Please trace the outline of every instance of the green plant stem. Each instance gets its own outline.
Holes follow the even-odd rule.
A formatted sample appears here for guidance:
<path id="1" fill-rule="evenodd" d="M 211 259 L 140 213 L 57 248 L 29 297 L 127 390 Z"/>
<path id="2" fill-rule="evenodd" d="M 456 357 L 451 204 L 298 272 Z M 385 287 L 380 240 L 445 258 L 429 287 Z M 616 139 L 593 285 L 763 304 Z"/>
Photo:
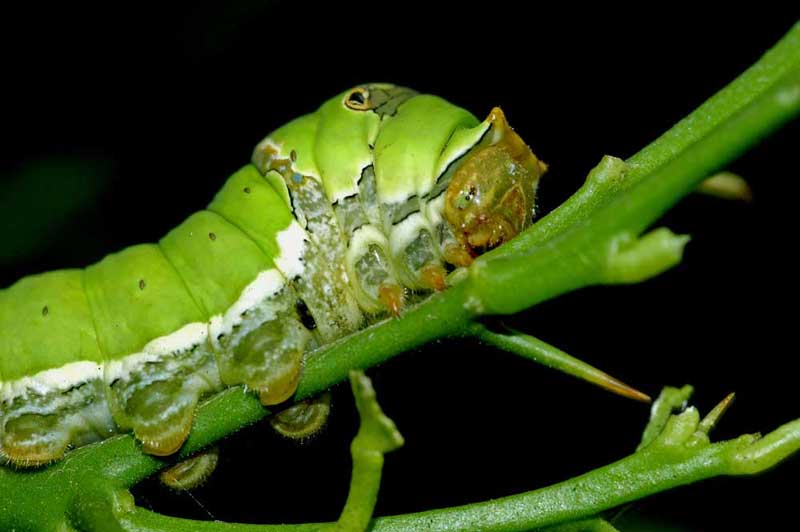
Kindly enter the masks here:
<path id="1" fill-rule="evenodd" d="M 370 528 L 374 532 L 407 532 L 425 529 L 432 532 L 511 531 L 525 532 L 546 527 L 546 532 L 561 532 L 583 530 L 614 531 L 608 523 L 593 516 L 649 494 L 718 475 L 755 474 L 766 470 L 800 449 L 800 419 L 782 426 L 764 437 L 745 435 L 729 441 L 712 444 L 707 440 L 696 440 L 698 432 L 708 433 L 708 420 L 716 421 L 730 402 L 730 395 L 702 420 L 696 408 L 690 407 L 675 416 L 671 412 L 686 405 L 692 390 L 688 386 L 681 389 L 666 387 L 653 405 L 650 420 L 644 432 L 643 443 L 635 453 L 614 463 L 558 484 L 529 492 L 480 503 L 444 509 L 376 519 Z M 170 530 L 174 532 L 292 532 L 318 530 L 339 530 L 340 523 L 289 525 L 247 525 L 223 523 L 203 523 L 164 516 L 138 508 L 120 511 L 115 505 L 119 528 L 127 532 Z M 360 436 L 368 448 L 390 450 L 400 441 L 392 424 L 380 413 L 372 393 L 360 395 L 372 400 L 370 407 L 378 414 L 370 419 L 363 405 L 359 406 L 364 423 L 354 443 L 354 456 Z M 369 500 L 376 491 L 370 489 Z"/>
<path id="2" fill-rule="evenodd" d="M 363 532 L 367 530 L 371 521 L 379 490 L 385 454 L 397 449 L 403 445 L 403 438 L 393 423 L 382 411 L 377 400 L 375 392 L 369 379 L 360 371 L 350 370 L 350 380 L 361 421 L 359 430 L 351 445 L 351 452 L 353 460 L 353 468 L 349 494 L 340 518 L 334 526 L 332 532 Z"/>
<path id="3" fill-rule="evenodd" d="M 514 313 L 574 289 L 603 282 L 610 249 L 615 237 L 635 237 L 707 176 L 730 162 L 745 150 L 795 116 L 800 109 L 797 91 L 799 66 L 758 99 L 692 145 L 617 198 L 595 206 L 590 223 L 577 223 L 561 228 L 561 234 L 542 245 L 537 223 L 510 243 L 479 258 L 470 269 L 468 279 L 412 309 L 400 320 L 392 320 L 375 325 L 321 349 L 310 358 L 306 374 L 297 392 L 300 399 L 343 380 L 347 367 L 365 368 L 383 361 L 395 354 L 441 337 L 463 333 L 471 320 L 480 315 Z M 600 183 L 594 182 L 592 188 L 615 189 L 615 179 L 604 176 Z M 793 31 L 800 34 L 800 24 Z"/>
<path id="4" fill-rule="evenodd" d="M 577 288 L 603 282 L 610 244 L 624 235 L 639 235 L 682 197 L 689 193 L 707 176 L 729 163 L 750 147 L 800 112 L 800 67 L 787 75 L 764 94 L 664 165 L 595 212 L 590 221 L 577 224 L 541 246 L 525 246 L 532 251 L 507 252 L 501 247 L 479 258 L 470 269 L 471 283 L 467 300 L 483 314 L 508 314 L 518 312 L 538 303 Z M 524 244 L 532 233 L 522 233 L 517 240 Z"/>
<path id="5" fill-rule="evenodd" d="M 673 411 L 683 407 L 688 401 L 693 392 L 693 386 L 687 385 L 679 389 L 672 387 L 665 387 L 660 395 L 652 405 L 649 422 L 643 432 L 640 444 L 636 447 L 639 451 L 654 441 L 663 430 Z"/>
<path id="6" fill-rule="evenodd" d="M 642 186 L 633 189 L 615 202 L 612 208 L 599 209 L 591 223 L 563 229 L 565 242 L 552 243 L 541 249 L 535 246 L 539 238 L 536 225 L 516 240 L 535 244 L 532 253 L 507 253 L 496 258 L 488 257 L 478 262 L 471 275 L 473 282 L 466 281 L 432 297 L 403 316 L 374 325 L 319 350 L 311 356 L 298 389 L 297 399 L 301 400 L 321 391 L 344 379 L 350 369 L 371 367 L 397 354 L 443 336 L 463 334 L 473 318 L 482 313 L 511 313 L 574 288 L 595 282 L 598 276 L 597 264 L 605 258 L 604 251 L 598 252 L 597 240 L 605 241 L 625 230 L 636 233 L 651 223 L 670 205 L 687 193 L 710 172 L 726 164 L 742 150 L 795 115 L 799 109 L 797 99 L 786 102 L 782 95 L 796 88 L 798 67 L 788 85 L 766 91 L 749 109 L 673 158 Z M 266 414 L 255 399 L 234 388 L 209 401 L 198 413 L 196 424 L 181 456 L 189 454 L 227 433 L 228 427 L 252 423 Z M 800 57 L 800 23 L 775 47 L 782 52 L 766 54 L 767 66 L 753 68 L 766 78 L 768 73 L 784 74 L 785 66 L 775 63 L 775 57 L 794 56 L 783 50 L 796 48 L 794 55 Z M 161 467 L 162 461 L 147 457 L 145 461 L 152 466 L 128 476 L 128 482 L 134 483 Z M 709 117 L 710 111 L 701 107 L 706 122 L 720 122 Z M 723 118 L 730 115 L 733 104 L 722 107 Z M 772 87 L 780 80 L 772 76 L 772 83 L 761 82 L 760 86 Z M 662 146 L 652 153 L 674 152 Z M 132 438 L 126 436 L 127 447 L 134 448 Z M 504 295 L 501 306 L 498 294 Z M 644 157 L 650 162 L 654 156 Z M 111 453 L 118 456 L 116 448 Z"/>
<path id="7" fill-rule="evenodd" d="M 398 354 L 440 338 L 465 334 L 469 324 L 477 315 L 474 309 L 465 304 L 467 285 L 457 284 L 440 293 L 435 294 L 418 306 L 409 310 L 399 319 L 390 319 L 376 324 L 324 347 L 309 355 L 296 395 L 299 400 L 313 395 L 343 380 L 351 368 L 364 369 L 374 366 Z"/>
<path id="8" fill-rule="evenodd" d="M 796 22 L 782 39 L 754 64 L 739 76 L 662 135 L 627 160 L 627 168 L 623 171 L 604 160 L 596 169 L 599 175 L 590 175 L 585 184 L 565 202 L 538 221 L 529 232 L 529 238 L 525 244 L 512 241 L 504 246 L 510 249 L 521 250 L 532 244 L 539 245 L 571 226 L 592 216 L 595 210 L 622 191 L 632 186 L 680 154 L 723 122 L 762 95 L 784 76 L 800 67 L 800 22 Z"/>
<path id="9" fill-rule="evenodd" d="M 796 24 L 776 47 L 737 80 L 624 165 L 610 157 L 565 204 L 511 242 L 479 258 L 461 282 L 412 309 L 401 318 L 377 324 L 319 350 L 310 358 L 297 394 L 298 400 L 320 392 L 343 380 L 351 368 L 368 368 L 404 351 L 444 336 L 469 335 L 469 326 L 478 315 L 514 313 L 574 289 L 610 281 L 619 242 L 642 243 L 641 233 L 672 205 L 695 188 L 698 183 L 800 112 L 800 24 Z M 796 449 L 800 428 L 795 421 L 765 438 L 760 446 L 747 447 L 745 440 L 653 456 L 655 442 L 632 456 L 576 479 L 531 493 L 469 506 L 379 520 L 373 530 L 524 530 L 592 516 L 599 511 L 654 492 L 718 474 L 763 470 Z M 74 514 L 102 521 L 105 500 L 115 500 L 120 512 L 132 519 L 150 519 L 143 510 L 125 511 L 125 498 L 116 499 L 111 495 L 158 471 L 169 462 L 144 455 L 131 436 L 121 436 L 72 452 L 64 461 L 42 470 L 21 472 L 0 467 L 0 529 L 53 530 L 66 526 L 65 516 Z M 253 397 L 235 387 L 206 402 L 198 411 L 192 434 L 179 456 L 186 456 L 268 414 Z M 638 280 L 674 264 L 674 253 L 664 253 L 657 241 L 648 241 L 625 267 L 622 281 Z M 167 526 L 150 530 L 228 530 L 190 521 L 191 526 Z M 76 486 L 87 491 L 76 499 Z M 162 524 L 175 522 L 159 517 Z"/>
<path id="10" fill-rule="evenodd" d="M 750 474 L 763 471 L 800 448 L 800 420 L 784 425 L 762 439 L 748 435 L 724 442 L 694 446 L 688 445 L 701 419 L 694 408 L 670 418 L 663 431 L 648 447 L 616 462 L 563 482 L 529 492 L 484 502 L 450 508 L 375 519 L 371 532 L 408 532 L 422 530 L 433 532 L 473 532 L 477 530 L 500 532 L 522 532 L 593 517 L 604 511 L 651 494 L 719 475 Z M 122 529 L 128 532 L 167 530 L 175 532 L 301 532 L 327 529 L 333 524 L 269 525 L 249 525 L 225 523 L 206 523 L 164 516 L 138 508 L 121 517 Z"/>
<path id="11" fill-rule="evenodd" d="M 800 22 L 797 22 L 783 38 L 754 65 L 662 136 L 631 158 L 627 166 L 618 159 L 606 157 L 589 176 L 585 184 L 573 196 L 518 237 L 495 251 L 508 250 L 509 256 L 519 251 L 533 253 L 540 245 L 586 220 L 622 190 L 643 179 L 648 173 L 681 156 L 690 146 L 733 115 L 766 93 L 789 73 L 800 70 Z M 347 370 L 336 367 L 336 360 L 346 360 L 352 363 L 351 367 L 365 368 L 385 360 L 398 352 L 416 347 L 431 340 L 463 331 L 466 323 L 478 309 L 465 295 L 456 292 L 465 288 L 459 285 L 433 297 L 398 320 L 377 324 L 323 348 L 311 358 L 298 392 L 298 397 L 303 398 L 344 379 Z M 786 108 L 776 124 L 765 123 L 766 128 L 756 128 L 763 135 L 791 118 L 798 111 Z M 676 201 L 706 175 L 690 177 L 683 190 L 667 200 L 671 203 Z M 723 167 L 734 155 L 728 152 L 721 160 L 708 159 L 709 165 Z M 558 273 L 540 269 L 535 275 Z M 747 137 L 748 130 L 740 130 L 734 133 Z M 640 226 L 647 227 L 655 217 L 651 217 Z M 517 271 L 517 279 L 526 278 Z M 532 267 L 527 276 L 534 277 Z M 755 142 L 752 136 L 747 141 Z"/>
<path id="12" fill-rule="evenodd" d="M 634 454 L 624 459 L 571 480 L 521 495 L 497 499 L 477 504 L 387 519 L 385 525 L 380 519 L 373 530 L 394 532 L 415 530 L 419 523 L 424 522 L 426 530 L 451 532 L 483 530 L 524 531 L 595 515 L 599 512 L 651 494 L 721 474 L 725 455 L 729 448 L 724 446 L 691 455 L 661 456 L 645 452 Z"/>

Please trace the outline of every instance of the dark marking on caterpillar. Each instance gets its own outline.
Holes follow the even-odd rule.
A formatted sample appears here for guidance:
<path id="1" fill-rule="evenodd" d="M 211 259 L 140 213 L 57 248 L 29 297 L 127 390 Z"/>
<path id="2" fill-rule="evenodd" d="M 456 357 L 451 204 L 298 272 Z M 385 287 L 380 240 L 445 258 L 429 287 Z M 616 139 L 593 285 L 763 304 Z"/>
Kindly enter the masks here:
<path id="1" fill-rule="evenodd" d="M 456 267 L 468 266 L 478 253 L 514 236 L 530 219 L 514 219 L 521 208 L 478 199 L 507 197 L 506 191 L 522 183 L 525 209 L 534 203 L 535 185 L 544 168 L 508 126 L 498 108 L 483 123 L 467 111 L 436 97 L 385 84 L 370 84 L 343 91 L 318 109 L 274 131 L 254 152 L 253 161 L 230 176 L 213 200 L 155 243 L 132 246 L 83 269 L 63 270 L 30 277 L 0 292 L 0 334 L 35 339 L 10 345 L 0 355 L 0 455 L 20 466 L 38 466 L 59 459 L 67 449 L 115 433 L 134 430 L 145 452 L 164 457 L 177 451 L 190 432 L 194 405 L 205 396 L 236 384 L 257 394 L 265 406 L 279 404 L 292 397 L 307 353 L 388 316 L 396 315 L 436 290 L 446 289 L 445 275 Z M 528 174 L 509 173 L 486 153 L 506 150 Z M 29 315 L 39 312 L 47 321 L 20 318 L 12 309 L 36 301 Z M 82 406 L 64 410 L 66 394 L 78 394 Z M 502 239 L 478 238 L 494 226 L 503 227 Z M 140 292 L 152 283 L 148 293 L 131 297 L 129 282 L 137 279 Z M 462 197 L 461 209 L 450 205 L 464 191 L 477 199 Z M 479 159 L 482 166 L 473 174 L 462 170 Z M 57 341 L 36 346 L 44 331 Z M 36 396 L 37 414 L 30 414 L 30 397 Z M 86 428 L 97 421 L 100 430 Z"/>
<path id="2" fill-rule="evenodd" d="M 368 90 L 360 87 L 357 87 L 352 90 L 345 100 L 345 105 L 352 110 L 364 111 L 369 109 L 369 95 Z"/>
<path id="3" fill-rule="evenodd" d="M 296 309 L 302 323 L 308 330 L 312 330 L 316 329 L 317 325 L 306 304 L 302 299 L 299 299 L 296 304 Z"/>

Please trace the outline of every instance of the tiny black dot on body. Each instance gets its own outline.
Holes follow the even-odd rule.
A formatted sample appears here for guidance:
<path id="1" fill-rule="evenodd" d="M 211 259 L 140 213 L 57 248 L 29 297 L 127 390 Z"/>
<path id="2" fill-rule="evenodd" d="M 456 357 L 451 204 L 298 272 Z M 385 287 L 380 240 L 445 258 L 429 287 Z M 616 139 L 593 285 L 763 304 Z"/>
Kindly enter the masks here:
<path id="1" fill-rule="evenodd" d="M 214 232 L 210 232 L 208 235 L 210 240 L 213 241 L 217 240 L 216 239 L 216 234 Z"/>
<path id="2" fill-rule="evenodd" d="M 295 150 L 291 150 L 290 155 L 290 157 L 291 161 L 295 162 L 297 159 L 297 154 Z"/>
<path id="3" fill-rule="evenodd" d="M 138 285 L 138 286 L 140 290 L 144 290 L 146 286 L 145 280 L 144 279 L 140 279 Z"/>
<path id="4" fill-rule="evenodd" d="M 49 312 L 49 309 L 47 305 L 45 305 L 42 309 L 42 316 L 44 317 L 48 316 Z"/>
<path id="5" fill-rule="evenodd" d="M 246 194 L 250 194 L 251 190 L 250 187 L 245 187 L 243 190 L 244 193 Z"/>
<path id="6" fill-rule="evenodd" d="M 299 299 L 296 303 L 296 309 L 302 324 L 304 326 L 309 330 L 313 330 L 317 328 L 316 323 L 307 306 L 303 300 Z"/>

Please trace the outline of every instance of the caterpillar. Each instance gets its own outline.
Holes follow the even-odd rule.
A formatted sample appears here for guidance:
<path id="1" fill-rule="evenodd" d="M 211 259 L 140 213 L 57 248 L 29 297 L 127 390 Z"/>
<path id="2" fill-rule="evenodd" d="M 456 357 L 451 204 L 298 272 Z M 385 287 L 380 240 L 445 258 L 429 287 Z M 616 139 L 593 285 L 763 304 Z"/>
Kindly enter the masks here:
<path id="1" fill-rule="evenodd" d="M 389 84 L 367 84 L 350 89 L 326 101 L 320 108 L 277 129 L 256 146 L 251 163 L 232 174 L 206 208 L 193 214 L 157 242 L 129 247 L 83 269 L 60 270 L 26 277 L 0 292 L 0 457 L 16 466 L 37 466 L 61 459 L 68 450 L 124 432 L 132 432 L 147 453 L 164 457 L 177 451 L 190 433 L 195 407 L 203 397 L 230 386 L 243 385 L 268 406 L 289 400 L 299 381 L 306 352 L 380 319 L 399 315 L 404 307 L 446 287 L 448 272 L 469 265 L 476 256 L 507 241 L 532 222 L 538 180 L 547 168 L 508 125 L 499 107 L 483 121 L 445 99 Z"/>

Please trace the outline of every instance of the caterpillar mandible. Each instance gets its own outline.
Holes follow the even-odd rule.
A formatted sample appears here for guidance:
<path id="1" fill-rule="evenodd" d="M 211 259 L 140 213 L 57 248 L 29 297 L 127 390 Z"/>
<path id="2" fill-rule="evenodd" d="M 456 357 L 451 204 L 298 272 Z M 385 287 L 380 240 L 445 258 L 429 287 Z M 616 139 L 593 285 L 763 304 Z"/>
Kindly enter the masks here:
<path id="1" fill-rule="evenodd" d="M 62 270 L 26 277 L 0 292 L 0 457 L 17 466 L 36 466 L 60 459 L 67 450 L 126 431 L 132 432 L 149 454 L 168 455 L 178 450 L 191 430 L 194 411 L 200 399 L 227 386 L 244 385 L 257 394 L 264 405 L 280 404 L 292 396 L 298 383 L 305 353 L 381 318 L 401 313 L 403 307 L 447 286 L 447 273 L 515 236 L 532 221 L 537 183 L 546 169 L 495 108 L 483 122 L 465 110 L 438 97 L 387 84 L 371 84 L 354 87 L 328 100 L 315 112 L 299 117 L 270 134 L 254 150 L 252 161 L 229 177 L 207 208 L 191 215 L 157 243 L 136 245 L 110 255 L 84 269 Z"/>

